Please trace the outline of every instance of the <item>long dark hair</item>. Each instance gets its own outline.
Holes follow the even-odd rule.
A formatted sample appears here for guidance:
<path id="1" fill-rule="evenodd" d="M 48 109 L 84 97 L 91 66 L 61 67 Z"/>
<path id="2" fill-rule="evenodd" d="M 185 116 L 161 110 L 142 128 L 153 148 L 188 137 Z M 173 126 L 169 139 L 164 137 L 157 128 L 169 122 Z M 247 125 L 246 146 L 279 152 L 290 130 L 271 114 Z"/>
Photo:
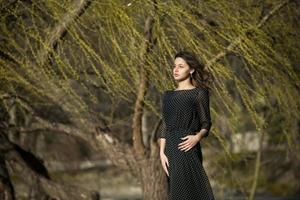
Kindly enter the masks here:
<path id="1" fill-rule="evenodd" d="M 189 66 L 190 68 L 194 69 L 194 71 L 190 77 L 191 83 L 196 87 L 204 87 L 210 90 L 211 90 L 210 86 L 213 81 L 213 77 L 211 73 L 206 69 L 204 63 L 199 59 L 197 57 L 193 52 L 187 51 L 179 51 L 175 56 L 174 58 L 175 60 L 178 56 L 179 57 L 185 60 L 185 61 Z"/>

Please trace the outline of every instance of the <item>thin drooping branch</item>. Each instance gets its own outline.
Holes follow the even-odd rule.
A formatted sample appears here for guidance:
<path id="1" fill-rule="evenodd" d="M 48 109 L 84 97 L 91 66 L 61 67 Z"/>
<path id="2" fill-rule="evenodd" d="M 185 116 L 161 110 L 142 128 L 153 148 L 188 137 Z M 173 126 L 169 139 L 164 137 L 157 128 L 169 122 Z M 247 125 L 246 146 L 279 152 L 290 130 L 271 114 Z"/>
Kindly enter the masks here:
<path id="1" fill-rule="evenodd" d="M 41 47 L 37 51 L 34 61 L 29 61 L 26 59 L 22 62 L 15 61 L 15 62 L 11 63 L 17 66 L 14 68 L 17 68 L 25 63 L 26 63 L 38 72 L 41 72 L 40 68 L 47 63 L 49 57 L 51 53 L 60 39 L 66 35 L 69 26 L 80 16 L 85 12 L 91 4 L 92 0 L 73 0 L 68 8 L 66 12 L 55 25 L 54 27 L 49 27 L 50 30 L 44 32 L 48 32 L 48 35 L 45 40 L 41 42 Z M 55 102 L 60 103 L 57 99 L 66 96 L 62 90 L 58 87 L 50 85 L 43 81 L 41 81 L 35 76 L 31 76 L 31 81 L 36 83 L 31 85 L 37 85 L 41 88 L 47 88 L 51 89 L 51 92 L 46 94 L 48 96 Z M 73 130 L 67 130 L 68 127 L 64 126 L 59 126 L 59 124 L 53 125 L 45 123 L 49 128 L 56 128 L 63 129 L 69 131 Z M 63 110 L 67 111 L 71 109 L 66 105 L 60 104 Z M 90 126 L 86 120 L 85 125 Z M 78 135 L 78 131 L 74 132 L 74 134 Z M 93 115 L 88 116 L 92 117 Z"/>
<path id="2" fill-rule="evenodd" d="M 74 128 L 70 125 L 65 125 L 57 122 L 53 122 L 53 123 L 38 116 L 34 110 L 29 104 L 29 103 L 25 101 L 25 99 L 18 96 L 16 97 L 16 102 L 18 103 L 32 115 L 36 121 L 38 121 L 42 126 L 39 128 L 46 128 L 55 131 L 59 132 L 63 132 L 70 135 L 84 139 L 86 139 L 85 134 L 80 131 L 79 129 L 75 128 Z"/>
<path id="3" fill-rule="evenodd" d="M 60 22 L 50 31 L 49 36 L 45 41 L 43 45 L 45 45 L 39 50 L 38 51 L 37 58 L 38 64 L 42 66 L 47 60 L 48 55 L 55 46 L 58 40 L 63 36 L 66 31 L 68 26 L 79 16 L 87 9 L 87 7 L 90 3 L 90 1 L 86 0 L 74 0 L 72 4 L 68 10 L 70 10 L 63 17 L 62 15 Z"/>
<path id="4" fill-rule="evenodd" d="M 248 200 L 252 200 L 254 199 L 257 187 L 259 176 L 261 165 L 261 159 L 263 150 L 264 136 L 264 131 L 261 131 L 263 132 L 259 133 L 259 147 L 256 153 L 255 171 L 254 172 L 253 180 L 249 197 L 248 196 Z"/>
<path id="5" fill-rule="evenodd" d="M 233 50 L 236 46 L 242 42 L 243 36 L 239 36 L 226 47 L 223 51 L 219 53 L 212 59 L 207 62 L 206 67 L 209 67 L 214 64 L 220 60 Z M 289 3 L 291 2 L 291 0 L 287 0 L 280 3 L 280 4 L 276 6 L 267 14 L 257 23 L 256 28 L 259 29 L 277 12 Z M 245 35 L 252 32 L 252 30 L 251 29 L 246 31 Z"/>
<path id="6" fill-rule="evenodd" d="M 274 9 L 273 9 L 267 14 L 263 17 L 257 25 L 257 28 L 261 28 L 273 15 L 289 3 L 293 1 L 291 0 L 287 0 L 282 2 L 281 3 L 274 7 Z"/>
<path id="7" fill-rule="evenodd" d="M 80 138 L 88 142 L 94 138 L 89 137 L 88 134 L 85 133 L 76 127 L 74 127 L 71 125 L 67 125 L 57 122 L 51 122 L 46 119 L 41 118 L 34 109 L 25 98 L 19 95 L 11 95 L 7 93 L 5 93 L 0 96 L 0 99 L 7 99 L 14 98 L 16 103 L 17 103 L 25 109 L 38 123 L 35 124 L 30 127 L 24 127 L 20 126 L 16 127 L 4 127 L 0 127 L 7 130 L 15 130 L 21 132 L 32 132 L 45 129 L 50 130 L 57 132 L 61 132 L 69 135 L 75 137 Z M 95 130 L 91 127 L 95 127 L 93 125 L 89 125 L 90 129 L 93 131 Z M 107 127 L 104 131 L 108 131 Z"/>

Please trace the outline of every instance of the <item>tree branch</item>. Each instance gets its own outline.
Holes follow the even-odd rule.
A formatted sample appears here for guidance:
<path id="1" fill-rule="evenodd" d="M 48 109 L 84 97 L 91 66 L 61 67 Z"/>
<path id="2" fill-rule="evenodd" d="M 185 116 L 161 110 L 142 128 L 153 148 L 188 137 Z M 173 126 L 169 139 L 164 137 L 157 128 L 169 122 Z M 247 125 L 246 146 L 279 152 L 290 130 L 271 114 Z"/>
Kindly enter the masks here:
<path id="1" fill-rule="evenodd" d="M 138 158 L 136 158 L 133 149 L 130 145 L 120 141 L 115 137 L 114 137 L 112 133 L 104 132 L 100 127 L 96 127 L 95 133 L 94 136 L 95 140 L 91 140 L 91 141 L 95 141 L 91 144 L 96 148 L 101 149 L 112 162 L 115 165 L 123 169 L 128 170 L 136 177 L 140 176 L 139 175 L 139 169 L 137 169 L 137 164 Z"/>
<path id="2" fill-rule="evenodd" d="M 217 62 L 227 55 L 230 52 L 242 41 L 243 36 L 239 36 L 227 46 L 223 52 L 221 52 L 218 54 L 206 64 L 206 67 L 209 67 Z M 284 1 L 278 5 L 273 9 L 265 16 L 263 17 L 259 23 L 257 23 L 256 28 L 258 29 L 262 27 L 273 15 L 285 6 L 293 0 L 287 0 L 285 1 Z M 249 29 L 251 30 L 247 30 L 245 35 L 251 33 L 253 29 Z"/>
<path id="3" fill-rule="evenodd" d="M 144 107 L 144 100 L 147 90 L 149 82 L 147 72 L 145 68 L 146 63 L 145 61 L 141 64 L 139 74 L 140 81 L 137 90 L 137 97 L 134 108 L 133 123 L 132 122 L 133 137 L 133 141 L 134 153 L 136 153 L 136 157 L 138 160 L 144 158 L 146 153 L 145 148 L 145 147 L 142 136 L 142 119 Z M 154 22 L 154 20 L 152 16 L 148 16 L 145 23 L 144 32 L 145 41 L 143 57 L 146 57 L 151 51 L 154 45 L 152 35 L 152 30 Z M 154 1 L 154 5 L 156 5 L 155 3 Z"/>
<path id="4" fill-rule="evenodd" d="M 74 185 L 60 184 L 57 183 L 41 175 L 27 166 L 27 165 L 21 157 L 15 151 L 11 151 L 13 152 L 8 153 L 6 157 L 7 157 L 6 161 L 11 170 L 11 171 L 15 173 L 27 183 L 31 183 L 33 177 L 38 178 L 39 182 L 47 194 L 51 196 L 52 197 L 59 199 L 82 200 L 88 199 L 97 200 L 99 199 L 99 194 L 97 193 L 98 192 L 85 190 L 84 188 L 80 188 Z"/>
<path id="5" fill-rule="evenodd" d="M 44 190 L 46 190 L 46 193 L 52 197 L 57 197 L 60 199 L 70 199 L 74 200 L 87 199 L 99 199 L 99 197 L 96 193 L 91 195 L 91 191 L 86 190 L 75 186 L 70 186 L 58 184 L 52 181 L 48 173 L 47 169 L 44 165 L 43 161 L 31 153 L 23 149 L 18 145 L 10 141 L 5 132 L 1 129 L 0 136 L 0 162 L 5 156 L 5 161 L 8 165 L 10 169 L 18 174 L 25 182 L 30 183 L 36 178 L 39 180 Z"/>
<path id="6" fill-rule="evenodd" d="M 90 130 L 90 132 L 95 134 L 85 134 L 76 128 L 73 128 L 72 126 L 59 123 L 52 123 L 38 116 L 34 110 L 25 99 L 20 96 L 14 96 L 16 102 L 17 102 L 26 110 L 30 113 L 39 124 L 34 127 L 36 129 L 20 127 L 13 127 L 11 128 L 2 126 L 3 130 L 15 129 L 19 131 L 32 131 L 40 129 L 49 129 L 54 131 L 66 133 L 66 134 L 83 139 L 91 145 L 94 149 L 99 150 L 105 153 L 108 157 L 115 165 L 127 170 L 131 170 L 132 173 L 137 175 L 134 169 L 137 165 L 135 159 L 132 149 L 127 143 L 123 143 L 113 136 L 114 135 L 106 125 L 102 123 L 101 128 L 100 126 L 96 127 L 96 130 Z M 2 94 L 0 98 L 4 99 L 13 97 L 8 94 Z"/>
<path id="7" fill-rule="evenodd" d="M 74 0 L 72 4 L 69 9 L 70 12 L 68 12 L 61 18 L 60 23 L 57 24 L 52 30 L 49 34 L 48 38 L 43 45 L 44 45 L 38 52 L 37 57 L 38 61 L 37 59 L 39 65 L 43 65 L 47 60 L 49 53 L 54 48 L 57 43 L 58 40 L 63 36 L 66 31 L 68 26 L 79 16 L 84 12 L 89 4 L 90 6 L 90 1 L 86 0 Z"/>

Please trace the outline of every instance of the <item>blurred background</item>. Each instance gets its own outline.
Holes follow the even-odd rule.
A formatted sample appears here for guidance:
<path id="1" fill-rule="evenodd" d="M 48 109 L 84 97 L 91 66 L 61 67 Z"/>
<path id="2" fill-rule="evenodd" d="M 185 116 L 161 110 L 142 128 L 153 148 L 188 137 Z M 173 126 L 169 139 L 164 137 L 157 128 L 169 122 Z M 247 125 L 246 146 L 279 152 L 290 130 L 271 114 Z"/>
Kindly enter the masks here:
<path id="1" fill-rule="evenodd" d="M 300 2 L 296 0 L 205 0 L 44 0 L 0 0 L 1 17 L 0 32 L 0 199 L 48 199 L 165 200 L 167 191 L 167 180 L 160 163 L 158 133 L 161 126 L 161 99 L 163 91 L 176 88 L 172 75 L 173 56 L 180 50 L 189 50 L 196 53 L 213 76 L 211 102 L 212 128 L 209 136 L 202 143 L 204 166 L 211 182 L 216 199 L 248 199 L 275 200 L 300 199 L 300 153 L 299 149 L 300 101 L 299 88 L 300 56 Z"/>

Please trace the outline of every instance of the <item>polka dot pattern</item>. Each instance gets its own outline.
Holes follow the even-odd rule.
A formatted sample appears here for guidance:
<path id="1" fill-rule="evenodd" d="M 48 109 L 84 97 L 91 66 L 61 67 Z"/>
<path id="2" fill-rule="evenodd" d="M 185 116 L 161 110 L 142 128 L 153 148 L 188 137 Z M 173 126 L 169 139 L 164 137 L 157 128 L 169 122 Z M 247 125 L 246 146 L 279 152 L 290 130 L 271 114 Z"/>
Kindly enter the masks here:
<path id="1" fill-rule="evenodd" d="M 196 87 L 196 88 L 184 90 L 168 90 L 164 92 L 162 100 L 162 124 L 159 130 L 159 137 L 166 139 L 165 153 L 169 162 L 168 172 L 169 170 L 168 183 L 168 200 L 214 200 L 214 197 L 212 189 L 206 173 L 202 164 L 202 153 L 200 144 L 203 140 L 199 142 L 192 148 L 186 152 L 182 150 L 178 149 L 178 144 L 185 141 L 179 138 L 189 135 L 194 134 L 204 128 L 208 130 L 205 136 L 207 138 L 212 124 L 210 115 L 209 102 L 209 89 L 202 87 Z"/>

